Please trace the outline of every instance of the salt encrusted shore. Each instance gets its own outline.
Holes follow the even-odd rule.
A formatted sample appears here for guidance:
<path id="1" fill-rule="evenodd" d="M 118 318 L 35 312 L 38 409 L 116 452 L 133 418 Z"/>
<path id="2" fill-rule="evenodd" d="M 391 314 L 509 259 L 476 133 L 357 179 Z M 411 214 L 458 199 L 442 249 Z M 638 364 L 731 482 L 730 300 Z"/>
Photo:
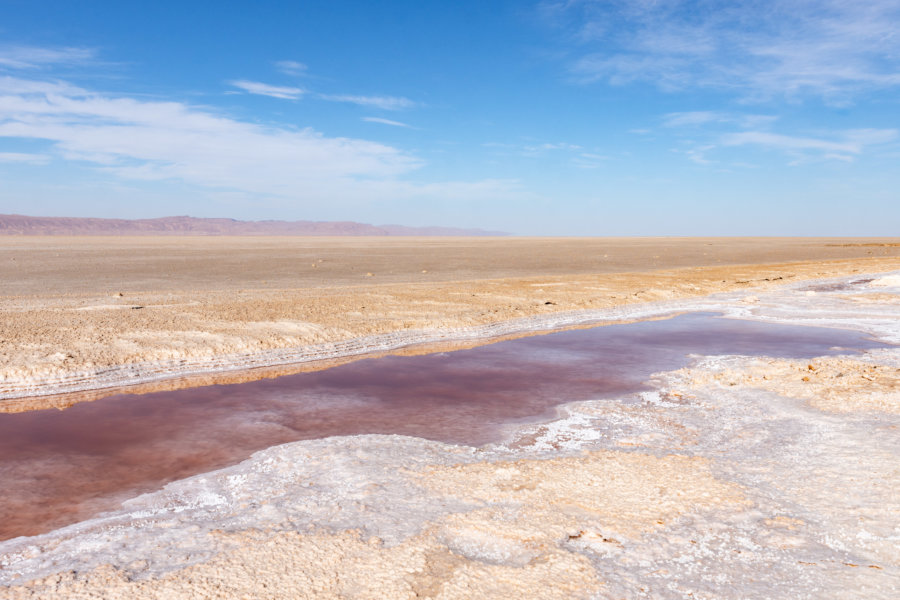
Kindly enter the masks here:
<path id="1" fill-rule="evenodd" d="M 52 395 L 133 385 L 193 375 L 212 375 L 259 368 L 325 361 L 392 351 L 415 346 L 455 342 L 486 342 L 507 336 L 526 335 L 572 327 L 615 323 L 661 317 L 688 311 L 706 310 L 719 306 L 715 301 L 654 302 L 607 309 L 565 312 L 468 327 L 418 331 L 403 331 L 299 347 L 230 354 L 199 359 L 182 358 L 163 361 L 150 361 L 125 364 L 94 371 L 75 372 L 60 376 L 15 379 L 7 378 L 0 382 L 0 400 Z M 729 297 L 724 295 L 720 301 L 727 301 Z"/>
<path id="2" fill-rule="evenodd" d="M 0 401 L 6 400 L 130 386 L 199 375 L 216 375 L 284 365 L 297 365 L 393 351 L 414 346 L 456 342 L 484 342 L 508 336 L 525 335 L 565 328 L 663 317 L 681 312 L 702 311 L 718 311 L 734 317 L 778 320 L 777 315 L 757 316 L 752 308 L 737 306 L 753 289 L 738 292 L 714 294 L 705 297 L 663 301 L 651 301 L 593 310 L 562 311 L 465 327 L 447 327 L 422 330 L 407 330 L 353 338 L 347 340 L 292 347 L 189 358 L 134 362 L 97 369 L 65 372 L 47 376 L 0 376 Z M 875 277 L 876 274 L 860 274 L 849 277 L 831 279 L 817 285 L 832 285 Z M 829 326 L 829 319 L 817 316 L 820 311 L 813 309 L 802 319 L 805 323 Z M 890 340 L 900 340 L 900 333 L 888 332 L 882 327 L 886 323 L 875 323 L 881 335 L 892 336 Z M 787 290 L 813 285 L 808 280 L 785 286 Z"/>
<path id="3" fill-rule="evenodd" d="M 611 401 L 580 402 L 563 407 L 556 421 L 521 428 L 504 443 L 472 448 L 397 436 L 360 436 L 298 442 L 264 450 L 236 466 L 183 480 L 125 503 L 121 510 L 44 535 L 0 542 L 0 598 L 103 597 L 107 598 L 284 597 L 331 597 L 746 598 L 895 598 L 900 591 L 900 501 L 897 496 L 900 416 L 897 384 L 900 350 L 893 348 L 801 362 L 740 356 L 696 357 L 688 368 L 653 376 L 653 390 Z M 733 318 L 856 329 L 891 343 L 900 343 L 900 272 L 794 284 L 753 296 L 729 294 L 693 301 L 640 306 L 638 314 L 605 313 L 602 318 L 628 320 L 691 310 L 716 311 Z M 844 390 L 820 405 L 821 391 L 830 387 L 839 369 Z"/>

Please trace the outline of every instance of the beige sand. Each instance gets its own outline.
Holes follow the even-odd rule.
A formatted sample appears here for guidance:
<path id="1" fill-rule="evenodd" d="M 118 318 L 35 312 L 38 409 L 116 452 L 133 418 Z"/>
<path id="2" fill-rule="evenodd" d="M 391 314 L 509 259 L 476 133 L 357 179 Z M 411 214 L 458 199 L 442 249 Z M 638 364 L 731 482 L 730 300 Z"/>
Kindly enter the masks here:
<path id="1" fill-rule="evenodd" d="M 324 238 L 27 238 L 0 238 L 0 392 L 7 397 L 40 394 L 52 384 L 75 378 L 77 384 L 64 389 L 88 388 L 102 371 L 131 364 L 136 372 L 164 376 L 180 361 L 189 361 L 193 371 L 216 371 L 214 359 L 399 332 L 449 330 L 533 316 L 697 296 L 729 290 L 759 290 L 792 281 L 900 269 L 900 245 L 894 240 L 759 239 L 628 239 Z M 20 410 L 28 404 L 5 403 L 5 410 Z"/>

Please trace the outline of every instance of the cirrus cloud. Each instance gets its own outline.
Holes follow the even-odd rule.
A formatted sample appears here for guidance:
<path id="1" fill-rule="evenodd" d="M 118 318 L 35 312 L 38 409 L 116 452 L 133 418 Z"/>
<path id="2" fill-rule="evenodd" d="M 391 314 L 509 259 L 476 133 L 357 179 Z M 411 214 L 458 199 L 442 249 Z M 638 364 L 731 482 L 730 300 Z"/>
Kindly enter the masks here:
<path id="1" fill-rule="evenodd" d="M 276 86 L 263 83 L 245 80 L 235 80 L 228 83 L 233 86 L 240 89 L 250 94 L 259 95 L 282 99 L 288 99 L 292 100 L 299 99 L 306 91 L 296 87 Z"/>
<path id="2" fill-rule="evenodd" d="M 412 108 L 417 106 L 417 103 L 407 98 L 390 96 L 369 96 L 345 94 L 323 94 L 318 97 L 325 100 L 336 102 L 350 103 L 365 107 L 394 111 Z"/>
<path id="3" fill-rule="evenodd" d="M 747 99 L 800 98 L 809 94 L 837 104 L 849 102 L 859 94 L 900 86 L 900 55 L 897 51 L 897 41 L 900 36 L 900 0 L 873 0 L 863 3 L 844 0 L 774 0 L 760 4 L 752 0 L 723 3 L 709 0 L 657 2 L 622 0 L 573 0 L 544 3 L 544 12 L 566 33 L 572 43 L 570 69 L 577 82 L 605 81 L 617 86 L 641 81 L 671 91 L 701 87 L 732 91 Z"/>
<path id="4" fill-rule="evenodd" d="M 91 61 L 95 56 L 95 51 L 89 48 L 73 47 L 49 48 L 17 45 L 13 46 L 0 47 L 0 66 L 9 69 L 37 69 L 52 65 L 54 66 L 79 64 Z"/>
<path id="5" fill-rule="evenodd" d="M 871 128 L 828 132 L 824 135 L 792 135 L 768 131 L 750 130 L 729 133 L 717 136 L 711 143 L 693 144 L 681 152 L 694 162 L 703 165 L 711 165 L 717 162 L 709 156 L 722 148 L 754 147 L 788 156 L 792 159 L 789 164 L 794 165 L 811 161 L 834 160 L 851 163 L 868 150 L 896 141 L 899 133 L 896 129 L 875 129 Z"/>
<path id="6" fill-rule="evenodd" d="M 0 163 L 36 164 L 47 164 L 51 159 L 50 155 L 31 153 L 7 152 L 0 152 Z"/>
<path id="7" fill-rule="evenodd" d="M 306 74 L 308 68 L 306 64 L 292 60 L 283 60 L 275 62 L 275 66 L 283 73 L 288 75 L 297 76 Z"/>
<path id="8" fill-rule="evenodd" d="M 0 79 L 0 140 L 47 144 L 47 150 L 39 154 L 5 152 L 0 161 L 42 164 L 52 157 L 123 180 L 139 182 L 168 181 L 202 187 L 212 193 L 239 194 L 261 201 L 302 204 L 329 200 L 330 206 L 399 201 L 433 201 L 450 202 L 457 197 L 490 201 L 520 194 L 518 182 L 505 180 L 415 182 L 403 179 L 424 164 L 418 157 L 386 144 L 356 138 L 327 136 L 311 128 L 300 128 L 289 125 L 265 125 L 240 120 L 207 108 L 174 101 L 158 101 L 99 93 L 61 81 L 44 81 L 7 77 Z"/>
<path id="9" fill-rule="evenodd" d="M 797 157 L 794 164 L 810 153 L 819 154 L 823 159 L 851 162 L 868 147 L 891 143 L 899 137 L 896 129 L 859 129 L 840 132 L 829 139 L 778 134 L 769 132 L 747 131 L 726 135 L 721 139 L 722 146 L 739 146 L 752 145 L 782 151 Z"/>
<path id="10" fill-rule="evenodd" d="M 387 125 L 396 127 L 405 128 L 412 128 L 412 126 L 408 124 L 401 122 L 393 120 L 377 117 L 362 117 L 362 121 L 375 123 Z"/>

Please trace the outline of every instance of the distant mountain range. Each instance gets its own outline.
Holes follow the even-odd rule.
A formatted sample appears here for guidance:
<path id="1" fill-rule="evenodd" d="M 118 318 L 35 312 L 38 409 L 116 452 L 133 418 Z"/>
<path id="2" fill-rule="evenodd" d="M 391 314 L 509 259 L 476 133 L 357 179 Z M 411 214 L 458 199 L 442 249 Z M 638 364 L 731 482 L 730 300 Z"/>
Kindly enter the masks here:
<path id="1" fill-rule="evenodd" d="M 118 219 L 63 217 L 38 217 L 19 215 L 0 215 L 0 235 L 285 235 L 308 236 L 501 236 L 509 234 L 503 232 L 442 227 L 410 227 L 398 225 L 375 225 L 353 222 L 279 221 L 274 220 L 258 221 L 245 221 L 223 218 L 198 218 L 186 216 L 165 217 L 150 219 Z"/>

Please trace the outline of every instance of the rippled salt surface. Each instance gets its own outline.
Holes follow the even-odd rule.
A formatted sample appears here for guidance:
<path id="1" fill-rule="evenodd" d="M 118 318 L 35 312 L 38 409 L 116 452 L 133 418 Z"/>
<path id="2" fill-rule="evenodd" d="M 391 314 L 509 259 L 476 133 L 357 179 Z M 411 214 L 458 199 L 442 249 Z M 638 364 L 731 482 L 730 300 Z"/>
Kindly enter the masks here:
<path id="1" fill-rule="evenodd" d="M 639 390 L 652 372 L 683 367 L 691 354 L 765 354 L 775 356 L 807 357 L 879 346 L 856 332 L 769 324 L 717 318 L 709 314 L 688 314 L 671 319 L 564 332 L 500 342 L 481 347 L 434 355 L 375 358 L 319 371 L 233 385 L 212 386 L 134 396 L 116 396 L 67 408 L 0 415 L 0 474 L 7 489 L 0 511 L 0 539 L 41 533 L 115 507 L 125 498 L 160 487 L 165 483 L 241 461 L 262 448 L 298 440 L 373 433 L 403 435 L 476 446 L 501 439 L 505 426 L 554 417 L 556 406 L 575 401 L 618 396 Z"/>

